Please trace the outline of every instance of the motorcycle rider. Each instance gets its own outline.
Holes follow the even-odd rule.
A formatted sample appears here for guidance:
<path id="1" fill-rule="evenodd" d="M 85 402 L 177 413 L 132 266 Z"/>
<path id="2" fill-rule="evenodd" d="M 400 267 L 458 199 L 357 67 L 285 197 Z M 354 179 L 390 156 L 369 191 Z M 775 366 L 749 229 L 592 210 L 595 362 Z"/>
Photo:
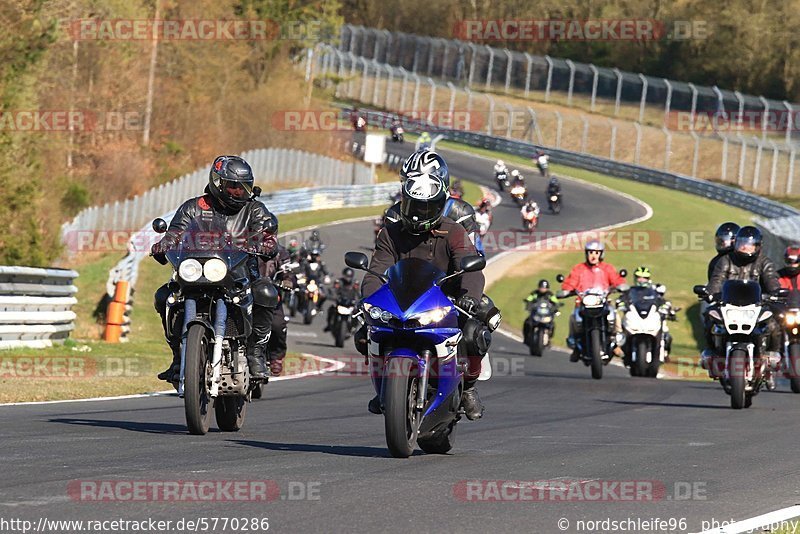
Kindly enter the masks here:
<path id="1" fill-rule="evenodd" d="M 316 306 L 319 311 L 327 298 L 327 289 L 324 284 L 324 278 L 330 275 L 326 265 L 321 258 L 321 248 L 311 248 L 308 254 L 307 261 L 302 265 L 305 273 L 307 282 L 315 280 L 319 290 L 319 297 Z M 312 265 L 316 263 L 316 268 Z"/>
<path id="2" fill-rule="evenodd" d="M 277 246 L 278 219 L 253 194 L 254 177 L 250 165 L 239 156 L 219 156 L 214 160 L 209 173 L 209 182 L 202 196 L 189 199 L 177 209 L 163 238 L 151 247 L 151 253 L 159 263 L 166 264 L 166 252 L 176 247 L 181 240 L 183 233 L 195 219 L 212 222 L 220 231 L 228 234 L 236 241 L 247 240 L 245 250 L 257 255 L 268 256 L 274 254 Z M 252 313 L 253 327 L 246 351 L 251 377 L 256 380 L 263 380 L 269 377 L 266 364 L 273 312 L 277 302 L 277 292 L 270 280 L 260 277 L 257 260 L 254 255 L 247 263 L 253 282 L 251 288 L 254 298 Z M 180 331 L 172 328 L 173 338 L 166 338 L 174 356 L 169 367 L 158 375 L 158 379 L 172 382 L 178 379 L 180 372 Z M 166 337 L 168 330 L 166 320 L 166 309 L 167 299 L 177 287 L 173 281 L 160 287 L 155 294 L 155 309 L 160 314 Z"/>
<path id="3" fill-rule="evenodd" d="M 443 180 L 448 189 L 450 182 L 449 170 L 445 161 L 439 154 L 428 149 L 421 149 L 411 154 L 404 162 L 400 170 L 401 194 L 402 187 L 409 174 L 434 173 Z M 470 239 L 477 249 L 479 254 L 485 255 L 474 208 L 467 202 L 461 199 L 450 197 L 445 204 L 444 216 L 462 225 Z M 385 218 L 386 224 L 401 222 L 400 200 L 386 211 Z"/>
<path id="4" fill-rule="evenodd" d="M 522 174 L 516 169 L 511 171 L 511 178 L 512 180 L 511 187 L 521 186 L 524 187 L 525 185 L 524 178 Z"/>
<path id="5" fill-rule="evenodd" d="M 540 211 L 538 204 L 531 198 L 524 204 L 520 210 L 523 219 L 527 221 L 527 216 L 532 213 L 534 218 L 538 218 Z"/>
<path id="6" fill-rule="evenodd" d="M 336 310 L 337 301 L 340 297 L 351 298 L 358 301 L 358 296 L 359 284 L 354 279 L 355 275 L 352 268 L 346 267 L 342 272 L 342 276 L 335 281 L 331 293 L 332 293 L 331 304 L 327 310 L 325 332 L 332 331 Z"/>
<path id="7" fill-rule="evenodd" d="M 559 180 L 554 176 L 550 178 L 547 189 L 547 194 L 548 198 L 551 196 L 557 196 L 561 194 L 561 186 Z"/>
<path id="8" fill-rule="evenodd" d="M 718 254 L 711 259 L 708 265 L 708 270 L 707 277 L 709 281 L 716 265 L 720 260 L 724 256 L 731 252 L 733 248 L 736 235 L 740 228 L 736 223 L 730 222 L 725 222 L 718 227 L 715 233 L 715 248 Z"/>
<path id="9" fill-rule="evenodd" d="M 607 290 L 612 287 L 617 287 L 625 284 L 625 280 L 611 264 L 604 262 L 604 244 L 597 240 L 589 240 L 584 247 L 585 261 L 574 266 L 568 276 L 562 284 L 562 290 L 569 291 L 583 292 L 591 288 L 601 288 Z M 577 322 L 581 320 L 579 313 L 578 298 L 574 311 L 570 314 L 568 344 L 573 351 L 570 357 L 570 362 L 577 362 L 580 358 L 579 350 L 576 342 Z M 614 346 L 614 354 L 622 356 L 622 349 L 618 346 Z"/>
<path id="10" fill-rule="evenodd" d="M 427 132 L 422 132 L 419 137 L 417 143 L 417 150 L 430 149 L 432 141 L 431 135 Z"/>
<path id="11" fill-rule="evenodd" d="M 495 177 L 502 173 L 508 173 L 508 169 L 503 160 L 498 159 L 494 167 L 494 169 Z"/>
<path id="12" fill-rule="evenodd" d="M 318 229 L 313 229 L 311 233 L 308 240 L 303 245 L 306 250 L 312 250 L 316 249 L 320 251 L 326 247 L 322 242 L 319 231 Z"/>
<path id="13" fill-rule="evenodd" d="M 751 226 L 744 226 L 737 232 L 732 251 L 718 260 L 715 265 L 706 289 L 715 301 L 719 301 L 718 294 L 721 293 L 723 283 L 728 280 L 746 280 L 755 281 L 759 283 L 764 294 L 774 294 L 782 287 L 773 263 L 762 251 L 763 236 L 758 228 Z M 774 313 L 767 323 L 767 355 L 772 365 L 779 363 L 782 338 L 782 331 Z M 707 335 L 707 347 L 700 356 L 708 364 L 708 359 L 716 354 L 712 336 L 708 330 Z"/>
<path id="14" fill-rule="evenodd" d="M 457 179 L 453 181 L 449 191 L 450 196 L 455 199 L 462 199 L 464 195 L 463 186 L 460 180 Z"/>
<path id="15" fill-rule="evenodd" d="M 782 288 L 788 289 L 794 291 L 800 291 L 800 262 L 800 245 L 790 245 L 785 250 L 784 256 L 785 266 L 778 271 L 779 281 Z"/>
<path id="16" fill-rule="evenodd" d="M 527 340 L 529 332 L 533 326 L 533 318 L 530 312 L 537 308 L 542 301 L 547 302 L 555 316 L 558 308 L 562 306 L 551 290 L 549 280 L 543 279 L 539 281 L 536 289 L 532 290 L 530 294 L 523 300 L 528 317 L 525 320 L 523 326 L 523 339 Z M 553 330 L 555 326 L 554 323 L 551 323 Z"/>
<path id="17" fill-rule="evenodd" d="M 658 284 L 652 281 L 652 275 L 650 269 L 645 266 L 639 266 L 634 273 L 635 286 L 639 287 L 643 287 L 655 290 L 663 297 L 666 291 L 666 286 Z M 625 293 L 616 301 L 618 313 L 615 326 L 617 334 L 623 334 L 622 323 L 622 315 L 630 309 L 630 297 L 629 293 Z M 673 307 L 671 302 L 661 299 L 658 311 L 671 320 L 675 319 L 677 310 Z M 665 349 L 668 354 L 671 352 L 672 334 L 668 331 L 664 331 L 664 341 Z"/>
<path id="18" fill-rule="evenodd" d="M 389 222 L 381 231 L 369 266 L 372 271 L 383 272 L 401 259 L 418 258 L 431 262 L 442 271 L 450 274 L 457 270 L 462 259 L 478 253 L 462 226 L 443 215 L 447 201 L 446 177 L 447 164 L 422 167 L 412 161 L 406 169 L 406 178 L 403 185 L 399 222 Z M 463 334 L 463 349 L 458 352 L 467 359 L 462 404 L 468 419 L 474 420 L 482 417 L 483 407 L 475 386 L 481 370 L 481 360 L 488 350 L 491 339 L 490 329 L 476 319 L 461 315 L 459 321 Z M 471 313 L 490 307 L 496 311 L 489 299 L 483 297 L 484 277 L 481 271 L 467 273 L 443 285 L 442 290 L 455 298 L 458 307 Z M 362 285 L 362 297 L 368 297 L 380 288 L 383 283 L 376 276 L 366 273 Z M 367 355 L 366 325 L 354 335 L 355 345 L 361 354 Z M 370 413 L 381 413 L 380 399 L 377 395 L 369 404 Z"/>

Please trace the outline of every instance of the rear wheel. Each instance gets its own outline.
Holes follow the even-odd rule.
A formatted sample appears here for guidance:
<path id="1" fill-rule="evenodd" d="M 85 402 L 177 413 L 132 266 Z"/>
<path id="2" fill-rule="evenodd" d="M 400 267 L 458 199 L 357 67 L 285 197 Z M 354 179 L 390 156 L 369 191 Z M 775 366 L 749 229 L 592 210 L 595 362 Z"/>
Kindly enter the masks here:
<path id="1" fill-rule="evenodd" d="M 790 386 L 793 393 L 800 393 L 800 343 L 794 343 L 789 345 L 788 357 Z"/>
<path id="2" fill-rule="evenodd" d="M 728 370 L 730 378 L 729 381 L 731 389 L 731 407 L 734 409 L 741 409 L 745 407 L 745 381 L 747 361 L 747 353 L 741 349 L 735 349 L 731 351 L 728 361 L 729 361 L 729 366 Z"/>
<path id="3" fill-rule="evenodd" d="M 601 340 L 600 331 L 595 329 L 590 332 L 591 371 L 592 377 L 594 379 L 601 379 L 603 374 L 602 345 Z"/>
<path id="4" fill-rule="evenodd" d="M 387 445 L 392 456 L 400 458 L 408 458 L 412 453 L 416 442 L 420 416 L 422 415 L 414 410 L 418 383 L 416 376 L 411 376 L 411 361 L 406 358 L 391 358 L 387 366 L 387 375 L 384 380 L 385 396 L 384 402 L 385 406 L 385 429 Z"/>
<path id="5" fill-rule="evenodd" d="M 209 429 L 211 417 L 211 409 L 214 403 L 214 399 L 210 397 L 208 390 L 208 380 L 211 375 L 209 361 L 209 340 L 205 327 L 200 324 L 192 324 L 188 330 L 186 342 L 185 373 L 184 395 L 185 415 L 189 432 L 195 435 L 205 435 Z"/>
<path id="6" fill-rule="evenodd" d="M 215 402 L 215 408 L 217 424 L 220 430 L 233 432 L 241 429 L 244 421 L 247 405 L 244 397 L 240 396 L 226 396 L 222 397 L 218 397 Z"/>

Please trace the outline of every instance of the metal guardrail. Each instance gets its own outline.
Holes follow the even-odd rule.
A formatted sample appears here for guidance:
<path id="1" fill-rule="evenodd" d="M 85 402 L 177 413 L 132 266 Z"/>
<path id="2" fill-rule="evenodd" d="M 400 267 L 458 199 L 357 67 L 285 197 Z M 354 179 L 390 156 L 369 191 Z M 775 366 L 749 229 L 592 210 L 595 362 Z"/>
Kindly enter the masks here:
<path id="1" fill-rule="evenodd" d="M 109 234 L 138 228 L 203 190 L 208 181 L 208 166 L 153 189 L 132 199 L 88 208 L 82 211 L 70 222 L 63 225 L 61 235 L 69 250 L 77 249 L 76 243 L 86 236 L 87 232 L 105 232 Z M 241 155 L 251 164 L 256 180 L 256 185 L 283 182 L 308 183 L 319 185 L 366 185 L 374 183 L 371 171 L 366 165 L 353 163 L 303 151 L 286 149 L 259 149 L 246 152 Z"/>
<path id="2" fill-rule="evenodd" d="M 661 186 L 715 200 L 750 211 L 763 217 L 772 218 L 800 216 L 800 211 L 790 206 L 744 191 L 722 184 L 707 181 L 675 173 L 610 160 L 606 158 L 547 147 L 528 142 L 462 130 L 444 128 L 440 125 L 435 125 L 436 131 L 444 134 L 447 139 L 470 146 L 508 153 L 529 158 L 539 149 L 545 149 L 551 157 L 550 162 L 599 172 L 613 176 Z M 360 113 L 365 114 L 369 124 L 389 125 L 393 114 L 363 108 L 359 108 Z M 420 131 L 424 131 L 430 124 L 420 120 L 404 119 L 403 125 L 416 127 Z M 341 112 L 348 115 L 352 109 L 346 108 Z"/>
<path id="3" fill-rule="evenodd" d="M 43 347 L 50 346 L 55 342 L 63 342 L 74 328 L 74 320 L 76 315 L 71 309 L 77 301 L 75 297 L 78 288 L 72 283 L 79 275 L 74 270 L 10 266 L 0 266 L 0 348 L 29 347 Z"/>
<path id="4" fill-rule="evenodd" d="M 370 206 L 388 204 L 389 197 L 399 189 L 399 183 L 393 182 L 366 186 L 342 186 L 311 188 L 302 188 L 276 192 L 272 194 L 261 196 L 261 200 L 274 215 L 297 212 L 350 207 Z M 140 261 L 149 255 L 151 245 L 161 239 L 161 235 L 154 232 L 149 223 L 132 235 L 128 243 L 128 254 L 110 270 L 106 288 L 109 296 L 113 296 L 116 282 L 120 280 L 127 280 L 133 289 L 138 277 L 138 268 Z M 175 209 L 159 216 L 169 223 L 174 215 Z"/>

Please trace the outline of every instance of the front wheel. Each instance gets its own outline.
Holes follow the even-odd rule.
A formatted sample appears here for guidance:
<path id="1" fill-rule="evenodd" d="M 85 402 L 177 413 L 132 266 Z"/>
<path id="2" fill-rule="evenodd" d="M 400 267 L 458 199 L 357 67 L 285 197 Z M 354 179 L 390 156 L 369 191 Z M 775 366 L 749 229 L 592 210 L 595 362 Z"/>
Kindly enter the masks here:
<path id="1" fill-rule="evenodd" d="M 347 335 L 347 327 L 348 329 L 347 321 L 341 318 L 339 318 L 335 327 L 334 328 L 335 345 L 340 348 L 344 347 L 344 343 Z"/>
<path id="2" fill-rule="evenodd" d="M 244 397 L 240 396 L 225 396 L 223 397 L 218 397 L 215 402 L 215 408 L 217 424 L 220 430 L 230 432 L 234 432 L 240 430 L 243 426 L 247 405 Z"/>
<path id="3" fill-rule="evenodd" d="M 192 324 L 188 330 L 186 342 L 185 371 L 184 397 L 185 415 L 190 434 L 203 435 L 207 433 L 210 425 L 211 411 L 214 401 L 210 396 L 208 389 L 209 378 L 211 375 L 209 358 L 209 340 L 206 328 L 200 324 Z"/>
<path id="4" fill-rule="evenodd" d="M 602 345 L 601 340 L 600 331 L 596 329 L 590 332 L 590 343 L 591 365 L 591 374 L 593 379 L 601 379 L 603 375 Z"/>
<path id="5" fill-rule="evenodd" d="M 793 343 L 789 345 L 788 355 L 789 375 L 791 391 L 796 394 L 800 393 L 800 343 Z"/>
<path id="6" fill-rule="evenodd" d="M 745 407 L 746 397 L 745 389 L 747 360 L 748 358 L 747 353 L 741 349 L 735 349 L 731 351 L 728 361 L 729 362 L 728 372 L 730 377 L 729 380 L 731 391 L 731 407 L 734 409 L 741 409 Z"/>
<path id="7" fill-rule="evenodd" d="M 314 316 L 313 311 L 316 306 L 312 299 L 306 299 L 306 304 L 303 310 L 303 323 L 307 325 L 311 324 Z"/>
<path id="8" fill-rule="evenodd" d="M 648 363 L 646 357 L 651 348 L 650 344 L 646 338 L 641 338 L 635 343 L 636 353 L 636 361 L 632 364 L 636 369 L 636 376 L 643 377 L 648 377 Z"/>
<path id="9" fill-rule="evenodd" d="M 531 345 L 530 350 L 531 354 L 541 358 L 543 354 L 545 344 L 544 341 L 544 336 L 540 328 L 535 328 L 532 333 Z"/>
<path id="10" fill-rule="evenodd" d="M 387 375 L 384 380 L 385 428 L 387 446 L 392 456 L 399 458 L 406 458 L 411 455 L 415 447 L 421 414 L 415 411 L 418 380 L 417 377 L 411 375 L 411 361 L 406 358 L 391 358 L 387 366 Z"/>

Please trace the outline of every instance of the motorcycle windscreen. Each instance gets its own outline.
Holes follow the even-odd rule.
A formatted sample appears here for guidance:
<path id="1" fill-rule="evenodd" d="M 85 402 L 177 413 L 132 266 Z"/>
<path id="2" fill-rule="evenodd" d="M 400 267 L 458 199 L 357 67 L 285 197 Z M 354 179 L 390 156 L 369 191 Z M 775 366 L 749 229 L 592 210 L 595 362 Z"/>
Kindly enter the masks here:
<path id="1" fill-rule="evenodd" d="M 240 249 L 246 244 L 239 242 L 229 234 L 225 228 L 221 228 L 212 221 L 201 218 L 193 219 L 182 233 L 181 238 L 175 250 L 168 252 L 167 256 L 176 265 L 185 259 L 190 258 L 200 259 L 207 258 L 219 258 L 224 261 L 229 270 L 235 270 L 248 258 L 248 254 Z M 170 255 L 174 255 L 174 262 Z"/>
<path id="2" fill-rule="evenodd" d="M 739 306 L 744 306 L 761 303 L 761 288 L 759 282 L 734 280 L 729 280 L 723 283 L 722 292 L 722 301 L 728 304 Z"/>
<path id="3" fill-rule="evenodd" d="M 401 260 L 393 266 L 387 270 L 389 288 L 394 296 L 401 310 L 406 310 L 438 281 L 446 275 L 432 264 L 422 259 L 412 258 Z"/>
<path id="4" fill-rule="evenodd" d="M 660 296 L 654 289 L 647 287 L 642 287 L 634 286 L 629 289 L 629 298 L 632 304 L 638 309 L 649 310 L 652 305 L 656 303 Z"/>

